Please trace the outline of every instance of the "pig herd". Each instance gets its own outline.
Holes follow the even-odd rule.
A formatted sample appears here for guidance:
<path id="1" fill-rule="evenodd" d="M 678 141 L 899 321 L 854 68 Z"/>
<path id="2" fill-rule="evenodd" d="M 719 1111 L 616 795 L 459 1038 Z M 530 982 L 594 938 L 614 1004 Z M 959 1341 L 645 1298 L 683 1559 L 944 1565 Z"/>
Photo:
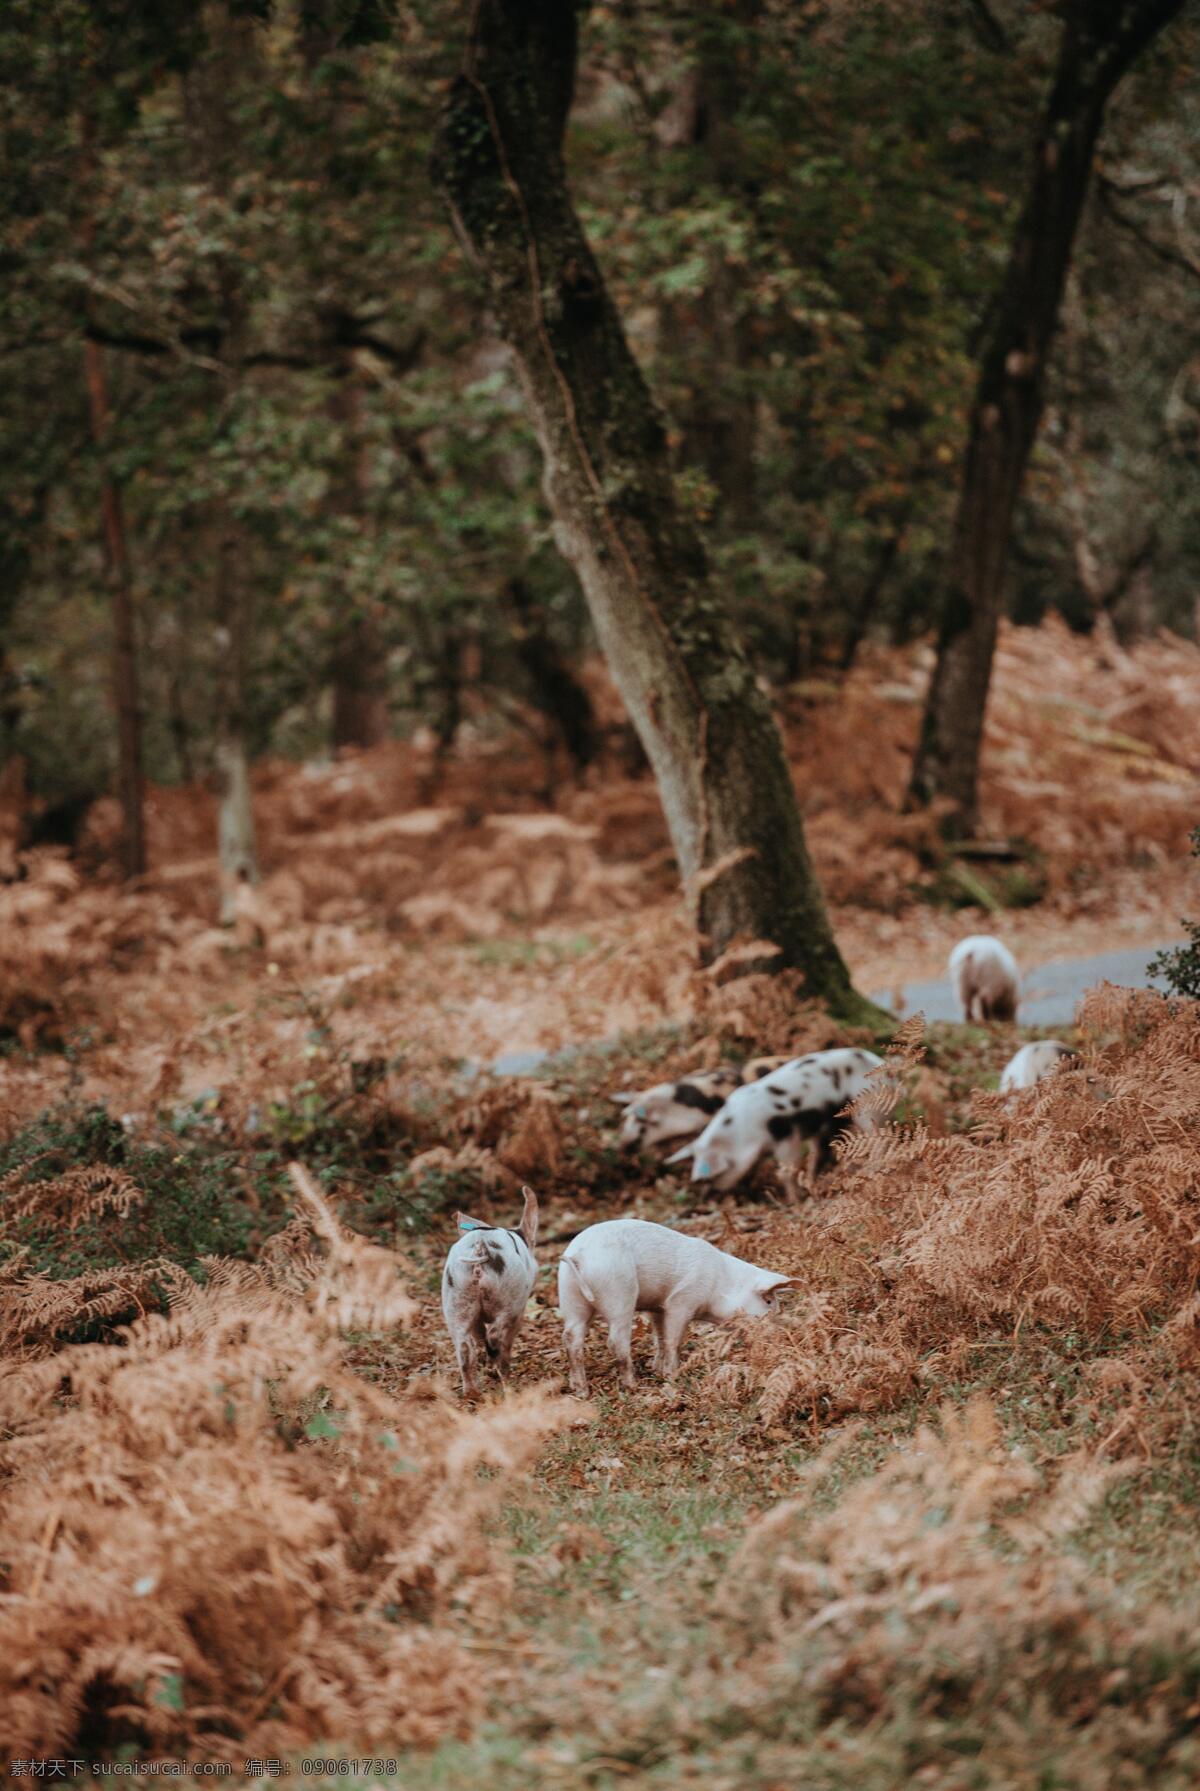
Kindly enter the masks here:
<path id="1" fill-rule="evenodd" d="M 836 1048 L 789 1059 L 754 1058 L 740 1070 L 723 1067 L 614 1097 L 624 1108 L 619 1137 L 625 1150 L 674 1147 L 666 1163 L 691 1163 L 691 1178 L 725 1191 L 743 1179 L 767 1152 L 811 1181 L 837 1137 L 849 1129 L 870 1130 L 874 1123 L 868 1104 L 858 1101 L 884 1066 L 880 1056 L 860 1048 Z M 592 1320 L 603 1320 L 623 1386 L 635 1385 L 630 1338 L 636 1312 L 649 1313 L 655 1333 L 654 1368 L 668 1382 L 675 1374 L 682 1337 L 695 1319 L 719 1322 L 768 1314 L 780 1291 L 796 1284 L 789 1276 L 756 1266 L 696 1238 L 651 1222 L 623 1217 L 589 1226 L 572 1240 L 559 1263 L 558 1292 L 571 1392 L 583 1398 L 587 1392 L 584 1346 Z M 459 1213 L 460 1235 L 448 1254 L 442 1278 L 442 1306 L 468 1399 L 479 1397 L 478 1369 L 486 1356 L 503 1376 L 536 1274 L 537 1198 L 526 1186 L 522 1218 L 516 1227 L 493 1226 Z M 990 936 L 973 936 L 957 944 L 949 960 L 950 977 L 966 1020 L 1013 1020 L 1018 1000 L 1017 966 L 1006 946 Z M 1025 1044 L 1012 1058 L 1000 1078 L 1001 1093 L 1030 1088 L 1074 1054 L 1057 1040 Z"/>

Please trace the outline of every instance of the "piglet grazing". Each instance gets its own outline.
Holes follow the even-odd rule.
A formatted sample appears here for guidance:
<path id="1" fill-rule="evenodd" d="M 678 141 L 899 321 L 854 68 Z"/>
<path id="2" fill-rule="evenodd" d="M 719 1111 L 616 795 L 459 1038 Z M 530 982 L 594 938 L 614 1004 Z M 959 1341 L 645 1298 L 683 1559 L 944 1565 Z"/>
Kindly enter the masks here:
<path id="1" fill-rule="evenodd" d="M 884 1060 L 863 1048 L 837 1048 L 793 1059 L 757 1081 L 735 1090 L 696 1140 L 666 1159 L 668 1165 L 692 1159 L 692 1180 L 709 1182 L 724 1192 L 748 1175 L 763 1153 L 770 1151 L 781 1164 L 802 1169 L 810 1183 L 835 1138 L 852 1129 L 874 1130 L 874 1119 L 869 1113 L 849 1114 L 848 1105 L 862 1095 Z"/>
<path id="2" fill-rule="evenodd" d="M 607 1323 L 609 1341 L 624 1386 L 632 1391 L 635 1381 L 631 1352 L 631 1332 L 636 1311 L 649 1311 L 656 1335 L 654 1369 L 669 1381 L 675 1373 L 681 1339 L 694 1318 L 726 1323 L 737 1315 L 763 1316 L 771 1310 L 777 1289 L 799 1284 L 786 1275 L 759 1268 L 698 1239 L 645 1220 L 619 1219 L 591 1225 L 572 1241 L 560 1261 L 558 1286 L 571 1393 L 586 1398 L 585 1342 L 592 1319 L 598 1315 Z"/>
<path id="3" fill-rule="evenodd" d="M 740 1070 L 727 1066 L 692 1072 L 673 1082 L 662 1083 L 641 1092 L 624 1091 L 610 1097 L 624 1109 L 618 1140 L 623 1151 L 654 1148 L 699 1134 L 737 1088 L 766 1076 L 787 1060 L 776 1056 L 749 1060 Z"/>
<path id="4" fill-rule="evenodd" d="M 1059 1041 L 1051 1039 L 1035 1041 L 1021 1047 L 1007 1064 L 1000 1078 L 999 1091 L 1005 1093 L 1031 1088 L 1067 1061 L 1077 1061 L 1077 1053 Z"/>
<path id="5" fill-rule="evenodd" d="M 538 1224 L 538 1200 L 531 1188 L 525 1186 L 522 1218 L 517 1229 L 491 1226 L 459 1212 L 456 1221 L 464 1233 L 448 1252 L 442 1279 L 442 1308 L 461 1372 L 464 1397 L 473 1398 L 480 1396 L 476 1372 L 482 1350 L 494 1361 L 502 1378 L 508 1369 L 514 1340 L 538 1271 L 534 1254 Z"/>
<path id="6" fill-rule="evenodd" d="M 991 935 L 974 935 L 960 941 L 951 952 L 949 962 L 950 979 L 962 1008 L 965 1021 L 1011 1021 L 1015 1019 L 1018 1000 L 1019 973 L 1015 959 L 1003 943 Z"/>

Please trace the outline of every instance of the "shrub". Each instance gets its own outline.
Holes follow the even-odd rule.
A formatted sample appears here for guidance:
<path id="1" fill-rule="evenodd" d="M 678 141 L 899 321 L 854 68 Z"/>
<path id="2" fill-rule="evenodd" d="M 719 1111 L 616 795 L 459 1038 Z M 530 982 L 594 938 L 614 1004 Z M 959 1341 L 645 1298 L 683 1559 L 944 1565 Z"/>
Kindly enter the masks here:
<path id="1" fill-rule="evenodd" d="M 10 1285 L 14 1275 L 56 1281 L 86 1277 L 95 1294 L 125 1288 L 125 1300 L 86 1311 L 87 1324 L 133 1318 L 145 1304 L 160 1304 L 177 1280 L 169 1266 L 200 1276 L 205 1257 L 244 1253 L 258 1222 L 249 1204 L 234 1191 L 237 1163 L 234 1156 L 133 1141 L 103 1107 L 61 1108 L 46 1114 L 0 1146 L 0 1265 L 6 1265 Z"/>
<path id="2" fill-rule="evenodd" d="M 847 1177 L 841 1199 L 767 1224 L 756 1238 L 756 1258 L 803 1279 L 809 1291 L 775 1323 L 712 1338 L 716 1389 L 734 1397 L 755 1388 L 770 1423 L 794 1410 L 820 1420 L 894 1405 L 926 1372 L 932 1379 L 986 1335 L 1014 1337 L 1039 1328 L 1074 1332 L 1091 1342 L 1157 1332 L 1179 1362 L 1192 1360 L 1200 1331 L 1200 1303 L 1195 1294 L 1200 1252 L 1200 1010 L 1154 993 L 1104 987 L 1088 996 L 1082 1011 L 1083 1054 L 1079 1064 L 1012 1098 L 976 1091 L 972 1130 L 936 1138 L 924 1124 L 850 1135 L 838 1148 Z"/>
<path id="3" fill-rule="evenodd" d="M 1189 938 L 1187 944 L 1158 953 L 1148 966 L 1150 973 L 1164 978 L 1175 995 L 1200 1001 L 1200 922 L 1190 921 L 1185 918 L 1180 922 Z M 1200 825 L 1191 832 L 1193 856 L 1200 857 Z"/>
<path id="4" fill-rule="evenodd" d="M 1200 1768 L 1200 1746 L 1194 1734 L 1200 1663 L 1195 1609 L 1134 1608 L 1116 1583 L 1086 1567 L 1065 1548 L 1123 1470 L 1096 1456 L 1067 1458 L 1055 1479 L 1004 1443 L 992 1407 L 979 1399 L 960 1412 L 948 1408 L 821 1515 L 821 1487 L 836 1479 L 849 1436 L 832 1441 L 810 1469 L 805 1493 L 778 1506 L 751 1528 L 717 1600 L 718 1634 L 675 1710 L 698 1713 L 674 1723 L 683 1746 L 710 1746 L 713 1736 L 751 1735 L 763 1781 L 771 1780 L 771 1746 L 790 1742 L 786 1782 L 876 1788 L 902 1783 L 958 1787 L 1187 1786 Z"/>

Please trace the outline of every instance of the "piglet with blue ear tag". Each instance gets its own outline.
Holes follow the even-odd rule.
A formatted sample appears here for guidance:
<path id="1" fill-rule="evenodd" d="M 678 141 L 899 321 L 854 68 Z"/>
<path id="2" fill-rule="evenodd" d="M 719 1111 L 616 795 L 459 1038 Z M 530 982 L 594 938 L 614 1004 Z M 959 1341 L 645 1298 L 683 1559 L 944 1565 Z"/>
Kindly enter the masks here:
<path id="1" fill-rule="evenodd" d="M 525 1185 L 523 1214 L 518 1228 L 495 1227 L 459 1211 L 457 1221 L 461 1235 L 449 1250 L 442 1277 L 442 1308 L 461 1372 L 464 1397 L 479 1398 L 477 1370 L 482 1354 L 495 1362 L 501 1379 L 508 1371 L 514 1340 L 538 1272 L 534 1254 L 538 1225 L 538 1200 L 532 1189 Z"/>
<path id="2" fill-rule="evenodd" d="M 673 1082 L 662 1083 L 643 1091 L 623 1091 L 610 1098 L 625 1109 L 618 1135 L 622 1151 L 654 1149 L 689 1138 L 701 1132 L 732 1092 L 742 1084 L 757 1080 L 785 1060 L 776 1058 L 753 1059 L 740 1070 L 727 1066 L 692 1072 Z"/>

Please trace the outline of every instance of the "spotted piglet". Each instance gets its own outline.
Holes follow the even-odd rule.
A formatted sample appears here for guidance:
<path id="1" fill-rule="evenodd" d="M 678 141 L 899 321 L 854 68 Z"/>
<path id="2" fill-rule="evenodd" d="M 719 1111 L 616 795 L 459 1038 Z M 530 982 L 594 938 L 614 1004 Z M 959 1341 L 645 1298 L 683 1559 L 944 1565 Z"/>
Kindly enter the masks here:
<path id="1" fill-rule="evenodd" d="M 852 1128 L 871 1130 L 870 1119 L 844 1113 L 848 1104 L 863 1093 L 869 1077 L 883 1062 L 875 1053 L 860 1048 L 839 1048 L 795 1058 L 759 1081 L 736 1090 L 698 1138 L 666 1160 L 670 1163 L 692 1160 L 692 1181 L 711 1181 L 718 1190 L 728 1190 L 748 1175 L 760 1157 L 769 1151 L 784 1165 L 801 1168 L 810 1181 L 835 1137 Z"/>
<path id="2" fill-rule="evenodd" d="M 538 1272 L 534 1252 L 538 1226 L 538 1200 L 532 1189 L 525 1185 L 523 1214 L 518 1228 L 492 1226 L 459 1212 L 456 1219 L 462 1233 L 448 1252 L 442 1279 L 442 1309 L 461 1373 L 464 1397 L 471 1399 L 480 1397 L 476 1371 L 482 1354 L 493 1360 L 502 1379 L 508 1371 L 514 1340 Z"/>
<path id="3" fill-rule="evenodd" d="M 738 1086 L 757 1080 L 787 1060 L 776 1057 L 752 1059 L 739 1070 L 729 1066 L 692 1072 L 673 1082 L 664 1082 L 642 1092 L 621 1092 L 611 1098 L 625 1109 L 619 1132 L 619 1144 L 623 1151 L 650 1149 L 697 1135 L 723 1106 L 729 1096 Z"/>

